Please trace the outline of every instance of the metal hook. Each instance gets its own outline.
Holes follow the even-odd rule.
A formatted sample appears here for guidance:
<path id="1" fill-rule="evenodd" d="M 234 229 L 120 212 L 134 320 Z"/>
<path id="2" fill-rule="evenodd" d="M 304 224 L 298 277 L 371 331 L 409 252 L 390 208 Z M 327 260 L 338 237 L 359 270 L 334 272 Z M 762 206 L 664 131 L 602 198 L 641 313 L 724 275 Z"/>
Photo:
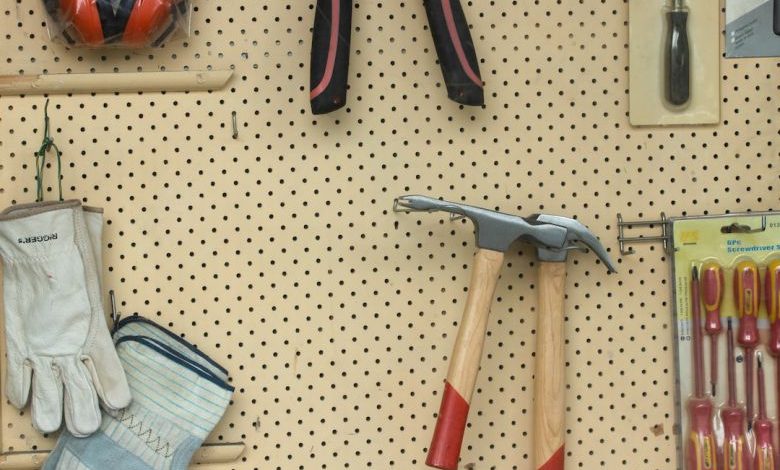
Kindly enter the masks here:
<path id="1" fill-rule="evenodd" d="M 627 222 L 623 219 L 621 214 L 617 214 L 619 238 L 618 236 L 620 254 L 624 256 L 634 254 L 635 250 L 631 247 L 626 248 L 627 244 L 640 243 L 648 243 L 660 241 L 663 243 L 664 250 L 668 252 L 670 237 L 668 223 L 668 219 L 662 211 L 660 220 L 642 221 L 631 221 Z M 625 236 L 625 228 L 640 227 L 652 227 L 659 224 L 661 228 L 661 235 L 651 236 L 643 236 L 629 237 Z"/>
<path id="2" fill-rule="evenodd" d="M 116 301 L 115 294 L 113 290 L 109 290 L 110 306 L 111 310 L 110 314 L 114 328 L 115 330 L 121 317 L 117 310 L 116 305 Z"/>
<path id="3" fill-rule="evenodd" d="M 239 134 L 237 120 L 237 113 L 234 109 L 231 114 L 232 128 L 233 134 L 232 132 L 232 137 L 233 139 L 237 139 Z"/>

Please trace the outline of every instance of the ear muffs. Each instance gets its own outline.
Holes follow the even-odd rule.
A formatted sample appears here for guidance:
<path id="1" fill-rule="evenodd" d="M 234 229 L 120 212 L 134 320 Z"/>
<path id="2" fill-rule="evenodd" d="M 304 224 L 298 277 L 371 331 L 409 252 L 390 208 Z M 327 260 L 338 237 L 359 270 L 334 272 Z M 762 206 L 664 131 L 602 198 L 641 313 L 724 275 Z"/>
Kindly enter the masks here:
<path id="1" fill-rule="evenodd" d="M 60 13 L 62 20 L 65 24 L 71 23 L 83 42 L 90 45 L 98 45 L 104 43 L 104 36 L 100 17 L 97 10 L 94 6 L 92 0 L 60 0 Z"/>
<path id="2" fill-rule="evenodd" d="M 115 2 L 108 0 L 97 0 L 94 4 L 97 9 L 100 19 L 104 38 L 108 42 L 113 42 L 121 40 L 124 30 L 129 18 L 136 6 L 142 6 L 143 0 L 120 0 L 117 4 L 116 11 L 113 5 Z"/>
<path id="3" fill-rule="evenodd" d="M 132 45 L 140 45 L 149 42 L 150 34 L 159 30 L 170 20 L 174 6 L 174 0 L 137 0 L 137 5 L 131 11 L 124 29 L 123 41 L 127 44 Z"/>
<path id="4" fill-rule="evenodd" d="M 82 42 L 91 45 L 100 45 L 105 43 L 118 41 L 129 46 L 143 46 L 152 42 L 154 34 L 170 21 L 175 12 L 175 3 L 179 0 L 119 0 L 116 11 L 113 6 L 115 2 L 111 0 L 59 0 L 60 19 L 67 24 L 72 24 Z M 47 6 L 58 0 L 46 0 Z"/>

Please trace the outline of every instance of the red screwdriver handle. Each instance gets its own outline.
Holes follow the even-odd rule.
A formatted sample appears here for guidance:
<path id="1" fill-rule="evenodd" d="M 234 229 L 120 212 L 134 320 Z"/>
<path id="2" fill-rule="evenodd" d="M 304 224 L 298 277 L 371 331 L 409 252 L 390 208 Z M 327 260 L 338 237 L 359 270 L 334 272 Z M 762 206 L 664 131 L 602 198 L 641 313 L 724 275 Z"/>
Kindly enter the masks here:
<path id="1" fill-rule="evenodd" d="M 708 261 L 703 264 L 701 268 L 701 288 L 702 300 L 705 310 L 705 324 L 704 328 L 707 334 L 710 338 L 710 376 L 711 392 L 714 397 L 716 394 L 716 385 L 718 382 L 718 341 L 722 328 L 720 310 L 723 294 L 724 276 L 722 267 L 716 262 L 712 261 Z"/>
<path id="2" fill-rule="evenodd" d="M 760 282 L 758 266 L 753 260 L 743 260 L 736 265 L 734 273 L 734 297 L 736 302 L 738 315 L 740 319 L 737 337 L 738 343 L 744 348 L 745 358 L 745 381 L 746 407 L 748 426 L 751 426 L 754 416 L 754 387 L 753 358 L 754 350 L 759 342 L 759 335 L 757 325 L 757 319 L 760 300 Z"/>
<path id="3" fill-rule="evenodd" d="M 740 345 L 747 348 L 753 348 L 758 345 L 759 339 L 757 324 L 758 311 L 760 302 L 760 287 L 758 265 L 751 260 L 745 260 L 738 263 L 735 269 L 734 278 L 734 295 L 737 306 L 737 312 L 740 319 L 737 340 Z"/>
<path id="4" fill-rule="evenodd" d="M 702 291 L 702 298 L 705 310 L 705 330 L 709 335 L 718 334 L 722 331 L 722 327 L 720 313 L 720 307 L 723 295 L 724 276 L 722 268 L 717 262 L 705 262 L 701 269 Z"/>
<path id="5" fill-rule="evenodd" d="M 776 457 L 773 443 L 772 422 L 767 419 L 760 419 L 755 421 L 754 425 L 754 429 L 756 441 L 755 463 L 754 470 L 775 470 Z"/>
<path id="6" fill-rule="evenodd" d="M 712 426 L 712 421 L 713 407 L 709 399 L 692 397 L 688 402 L 688 409 L 691 428 L 687 445 L 687 470 L 717 470 L 717 465 L 716 444 Z"/>
<path id="7" fill-rule="evenodd" d="M 768 267 L 765 282 L 765 302 L 770 323 L 770 337 L 768 347 L 768 351 L 774 356 L 780 356 L 780 320 L 780 290 L 780 259 L 771 261 Z"/>
<path id="8" fill-rule="evenodd" d="M 745 414 L 742 408 L 725 406 L 721 410 L 721 416 L 724 426 L 723 463 L 724 470 L 749 470 L 749 457 L 750 457 L 744 433 L 745 425 Z"/>

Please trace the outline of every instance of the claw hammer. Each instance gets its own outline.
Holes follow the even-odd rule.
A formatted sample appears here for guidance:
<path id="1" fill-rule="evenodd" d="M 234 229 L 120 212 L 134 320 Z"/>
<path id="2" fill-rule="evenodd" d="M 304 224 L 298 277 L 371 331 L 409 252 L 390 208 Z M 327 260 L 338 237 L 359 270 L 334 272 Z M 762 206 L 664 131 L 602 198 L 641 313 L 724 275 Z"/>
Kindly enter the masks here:
<path id="1" fill-rule="evenodd" d="M 521 217 L 473 206 L 416 195 L 407 195 L 395 199 L 394 212 L 449 212 L 452 218 L 469 218 L 474 224 L 477 249 L 474 259 L 467 299 L 449 366 L 436 426 L 426 462 L 429 466 L 449 470 L 457 468 L 469 408 L 481 358 L 490 307 L 506 252 L 515 241 L 520 240 L 536 246 L 539 262 L 539 315 L 536 334 L 537 340 L 534 395 L 534 450 L 535 468 L 542 470 L 563 470 L 564 420 L 564 308 L 565 262 L 569 250 L 591 248 L 611 272 L 617 272 L 608 254 L 596 237 L 582 223 L 570 218 L 541 214 Z"/>

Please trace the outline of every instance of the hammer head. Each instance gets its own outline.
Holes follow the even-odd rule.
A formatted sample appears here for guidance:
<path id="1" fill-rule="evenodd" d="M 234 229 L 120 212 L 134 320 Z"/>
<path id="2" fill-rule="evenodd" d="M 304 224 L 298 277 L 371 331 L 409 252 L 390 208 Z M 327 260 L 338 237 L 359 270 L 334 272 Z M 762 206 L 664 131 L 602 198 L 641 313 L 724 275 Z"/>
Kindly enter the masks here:
<path id="1" fill-rule="evenodd" d="M 395 199 L 393 209 L 397 212 L 429 212 L 442 211 L 450 213 L 452 218 L 467 217 L 474 223 L 477 247 L 506 253 L 514 241 L 521 240 L 536 246 L 539 259 L 543 261 L 565 261 L 569 250 L 591 248 L 612 273 L 617 271 L 605 249 L 594 235 L 582 224 L 574 219 L 543 214 L 536 214 L 526 218 L 459 203 L 455 203 L 418 195 L 406 195 Z"/>

